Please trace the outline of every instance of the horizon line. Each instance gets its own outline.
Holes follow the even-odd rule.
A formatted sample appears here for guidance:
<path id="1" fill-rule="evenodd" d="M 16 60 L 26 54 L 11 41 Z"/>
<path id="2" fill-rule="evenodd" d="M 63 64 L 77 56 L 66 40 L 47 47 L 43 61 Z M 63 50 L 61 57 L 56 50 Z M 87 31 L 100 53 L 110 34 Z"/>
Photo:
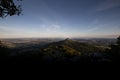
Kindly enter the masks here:
<path id="1" fill-rule="evenodd" d="M 0 38 L 0 39 L 66 39 L 66 38 L 75 39 L 76 38 L 76 39 L 116 39 L 117 37 L 115 38 L 115 37 L 11 37 L 11 38 Z M 119 36 L 118 36 L 119 37 Z"/>

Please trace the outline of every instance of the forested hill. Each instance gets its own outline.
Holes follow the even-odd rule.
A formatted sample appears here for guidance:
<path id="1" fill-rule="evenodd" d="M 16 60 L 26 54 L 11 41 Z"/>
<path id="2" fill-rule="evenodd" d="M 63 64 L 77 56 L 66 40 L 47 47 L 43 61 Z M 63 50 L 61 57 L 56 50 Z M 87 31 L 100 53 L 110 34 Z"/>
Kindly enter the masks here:
<path id="1" fill-rule="evenodd" d="M 72 40 L 67 38 L 67 39 L 57 42 L 49 43 L 51 44 L 46 45 L 46 48 L 51 48 L 61 46 L 65 46 L 63 47 L 67 46 L 65 47 L 70 47 L 70 48 L 80 52 L 81 53 L 86 53 L 99 52 L 103 51 L 105 48 L 106 47 L 100 47 L 93 44 L 94 45 L 91 44 L 80 42 Z M 55 50 L 54 48 L 53 51 Z M 69 50 L 69 49 L 68 48 L 68 50 Z"/>

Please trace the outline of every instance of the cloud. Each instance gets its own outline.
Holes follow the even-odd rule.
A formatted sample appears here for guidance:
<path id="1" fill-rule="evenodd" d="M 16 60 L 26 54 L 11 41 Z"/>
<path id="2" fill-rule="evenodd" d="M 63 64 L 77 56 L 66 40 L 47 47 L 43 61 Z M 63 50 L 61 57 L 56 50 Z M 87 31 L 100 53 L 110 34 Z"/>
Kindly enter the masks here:
<path id="1" fill-rule="evenodd" d="M 106 10 L 120 6 L 120 0 L 105 0 L 104 2 L 98 5 L 96 10 L 98 11 L 102 11 Z"/>
<path id="2" fill-rule="evenodd" d="M 0 33 L 7 31 L 2 27 L 0 27 Z"/>
<path id="3" fill-rule="evenodd" d="M 18 29 L 19 28 L 15 28 L 8 26 L 10 27 L 4 26 L 0 26 L 0 32 L 2 32 L 12 34 L 16 34 L 20 32 L 25 32 L 25 30 L 20 28 Z"/>
<path id="4" fill-rule="evenodd" d="M 60 26 L 58 25 L 53 25 L 55 24 L 51 25 L 45 29 L 48 31 L 50 31 L 55 32 L 60 29 Z"/>
<path id="5" fill-rule="evenodd" d="M 58 31 L 61 27 L 61 26 L 54 24 L 50 25 L 42 25 L 43 30 L 47 32 L 54 32 Z"/>
<path id="6" fill-rule="evenodd" d="M 84 30 L 83 31 L 87 33 L 92 32 L 99 30 L 105 26 L 105 24 L 101 24 L 99 19 L 96 18 L 96 19 L 91 20 L 91 21 L 90 25 L 89 23 L 86 29 Z"/>
<path id="7" fill-rule="evenodd" d="M 99 27 L 95 27 L 91 28 L 85 31 L 86 32 L 91 32 L 95 31 L 99 29 Z"/>
<path id="8" fill-rule="evenodd" d="M 5 33 L 10 32 L 11 34 L 12 30 L 12 29 L 8 27 L 2 26 L 0 26 L 0 33 Z"/>

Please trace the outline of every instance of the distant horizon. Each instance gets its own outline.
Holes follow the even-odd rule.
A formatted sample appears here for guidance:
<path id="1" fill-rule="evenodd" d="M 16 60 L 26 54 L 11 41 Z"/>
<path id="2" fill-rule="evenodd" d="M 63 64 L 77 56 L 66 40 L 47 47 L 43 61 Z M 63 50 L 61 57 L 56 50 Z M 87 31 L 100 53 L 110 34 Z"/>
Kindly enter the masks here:
<path id="1" fill-rule="evenodd" d="M 73 39 L 115 39 L 119 37 L 120 35 L 119 35 L 115 37 L 12 37 L 0 38 L 1 39 L 68 39 L 66 38 Z"/>

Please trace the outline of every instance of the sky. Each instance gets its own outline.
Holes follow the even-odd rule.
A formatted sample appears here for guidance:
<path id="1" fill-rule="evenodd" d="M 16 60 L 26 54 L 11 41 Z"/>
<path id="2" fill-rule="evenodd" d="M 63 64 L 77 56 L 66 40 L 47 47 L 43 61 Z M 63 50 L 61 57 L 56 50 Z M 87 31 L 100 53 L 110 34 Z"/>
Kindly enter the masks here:
<path id="1" fill-rule="evenodd" d="M 22 6 L 23 11 L 23 15 L 17 16 L 7 17 L 2 19 L 1 17 L 0 20 L 0 38 L 115 38 L 119 36 L 120 34 L 120 0 L 24 0 L 20 2 L 16 2 L 17 4 L 21 4 Z"/>

